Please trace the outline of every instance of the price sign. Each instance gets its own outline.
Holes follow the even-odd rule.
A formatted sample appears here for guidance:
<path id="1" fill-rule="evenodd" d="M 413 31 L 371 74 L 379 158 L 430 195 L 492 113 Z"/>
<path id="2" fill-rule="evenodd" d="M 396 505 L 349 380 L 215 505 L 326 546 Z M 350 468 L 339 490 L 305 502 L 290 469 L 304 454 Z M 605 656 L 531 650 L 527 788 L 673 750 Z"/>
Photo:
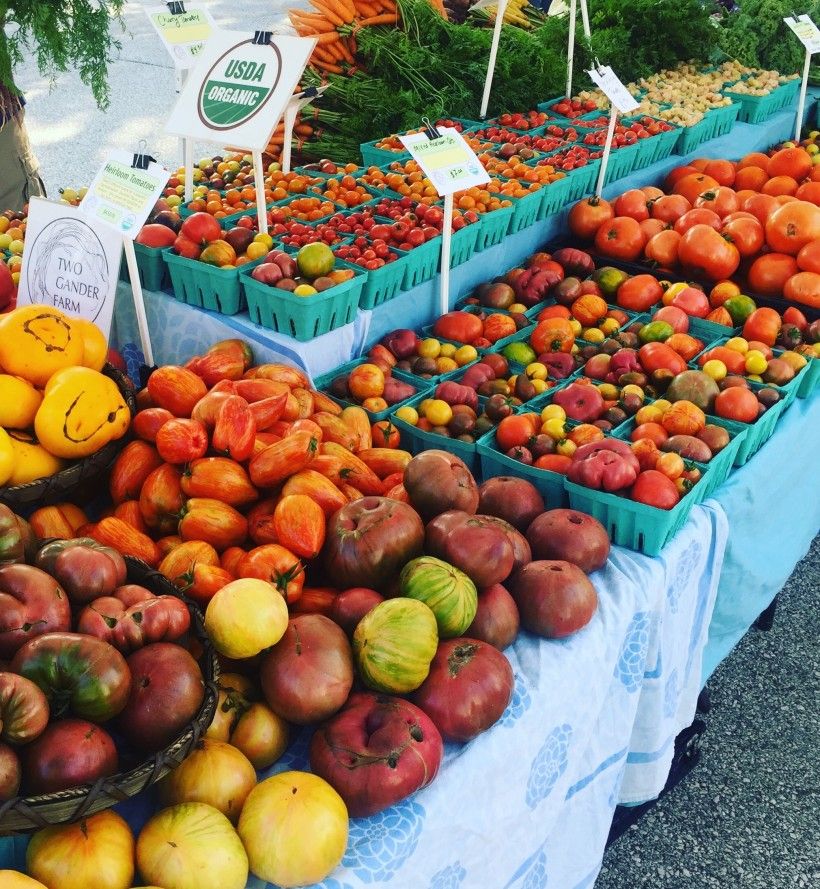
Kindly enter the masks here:
<path id="1" fill-rule="evenodd" d="M 231 144 L 256 151 L 264 150 L 293 93 L 315 44 L 315 39 L 275 35 L 266 43 L 256 43 L 244 33 L 218 30 L 212 36 L 200 56 L 198 63 L 189 75 L 166 127 L 167 131 L 175 135 L 192 137 L 221 144 Z"/>
<path id="2" fill-rule="evenodd" d="M 69 315 L 94 321 L 108 337 L 110 329 L 122 253 L 122 239 L 112 229 L 96 225 L 83 214 L 80 208 L 39 198 L 31 198 L 26 234 L 26 249 L 23 255 L 17 305 L 47 305 L 57 308 Z"/>
<path id="3" fill-rule="evenodd" d="M 172 14 L 166 6 L 150 6 L 145 9 L 151 23 L 163 42 L 174 63 L 176 68 L 187 69 L 194 66 L 206 43 L 215 29 L 215 24 L 209 12 L 203 7 L 185 7 L 185 11 L 178 14 Z"/>
<path id="4" fill-rule="evenodd" d="M 399 138 L 433 184 L 439 195 L 443 196 L 475 186 L 488 183 L 490 178 L 475 153 L 466 142 L 461 134 L 454 128 L 439 128 L 439 138 L 429 139 L 425 132 L 410 134 Z"/>
<path id="5" fill-rule="evenodd" d="M 146 169 L 134 168 L 134 155 L 123 151 L 114 151 L 98 172 L 79 206 L 89 219 L 114 229 L 122 235 L 131 239 L 135 238 L 161 194 L 169 177 L 169 172 L 156 162 L 148 163 Z"/>
<path id="6" fill-rule="evenodd" d="M 810 17 L 804 14 L 795 19 L 789 18 L 784 18 L 784 21 L 800 40 L 810 54 L 820 52 L 820 31 Z"/>
<path id="7" fill-rule="evenodd" d="M 629 92 L 626 87 L 609 65 L 591 69 L 587 72 L 593 81 L 604 93 L 615 108 L 622 113 L 628 113 L 638 108 L 639 104 Z"/>

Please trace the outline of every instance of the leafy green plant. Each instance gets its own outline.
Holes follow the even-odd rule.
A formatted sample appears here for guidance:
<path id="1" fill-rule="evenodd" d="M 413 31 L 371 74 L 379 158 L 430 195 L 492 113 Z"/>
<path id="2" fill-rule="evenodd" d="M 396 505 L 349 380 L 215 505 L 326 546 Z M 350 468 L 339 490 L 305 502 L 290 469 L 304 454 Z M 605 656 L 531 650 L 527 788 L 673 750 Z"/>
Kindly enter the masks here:
<path id="1" fill-rule="evenodd" d="M 5 87 L 1 92 L 18 93 L 13 77 L 14 68 L 22 61 L 26 53 L 33 53 L 41 73 L 53 79 L 61 73 L 76 69 L 83 83 L 89 86 L 100 108 L 105 109 L 108 103 L 107 65 L 113 51 L 121 47 L 111 32 L 112 22 L 119 21 L 126 0 L 0 0 L 0 88 Z"/>
<path id="2" fill-rule="evenodd" d="M 721 20 L 719 45 L 723 52 L 748 66 L 777 70 L 785 74 L 801 71 L 805 56 L 804 47 L 782 19 L 795 13 L 800 14 L 808 13 L 816 22 L 820 13 L 820 2 L 816 0 L 797 2 L 790 0 L 743 0 L 738 12 L 724 14 Z"/>

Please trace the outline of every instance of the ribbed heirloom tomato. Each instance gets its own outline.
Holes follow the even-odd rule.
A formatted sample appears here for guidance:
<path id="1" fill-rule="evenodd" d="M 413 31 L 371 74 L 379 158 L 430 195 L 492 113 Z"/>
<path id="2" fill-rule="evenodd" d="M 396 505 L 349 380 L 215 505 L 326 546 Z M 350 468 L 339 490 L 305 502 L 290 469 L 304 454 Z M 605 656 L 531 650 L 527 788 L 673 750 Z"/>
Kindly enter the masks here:
<path id="1" fill-rule="evenodd" d="M 783 293 L 784 297 L 816 308 L 820 308 L 820 273 L 805 271 L 792 276 L 786 283 Z"/>

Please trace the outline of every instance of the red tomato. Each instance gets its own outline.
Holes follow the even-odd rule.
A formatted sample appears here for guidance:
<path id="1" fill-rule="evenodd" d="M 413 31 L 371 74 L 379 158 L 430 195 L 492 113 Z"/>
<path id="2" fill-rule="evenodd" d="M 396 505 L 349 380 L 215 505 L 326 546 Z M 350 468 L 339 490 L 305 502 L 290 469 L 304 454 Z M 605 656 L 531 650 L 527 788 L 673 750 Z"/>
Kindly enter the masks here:
<path id="1" fill-rule="evenodd" d="M 770 253 L 759 257 L 752 263 L 747 275 L 749 289 L 755 293 L 766 296 L 782 296 L 784 286 L 790 277 L 800 271 L 798 264 L 793 256 L 781 253 Z"/>
<path id="2" fill-rule="evenodd" d="M 703 172 L 718 181 L 721 186 L 727 186 L 731 187 L 734 185 L 736 176 L 735 165 L 732 161 L 721 159 L 709 161 L 704 168 Z"/>
<path id="3" fill-rule="evenodd" d="M 577 202 L 570 210 L 568 220 L 570 231 L 583 240 L 592 240 L 603 223 L 613 218 L 615 214 L 611 204 L 604 199 L 592 196 Z"/>
<path id="4" fill-rule="evenodd" d="M 820 239 L 820 208 L 806 201 L 798 200 L 784 204 L 772 213 L 765 225 L 766 240 L 772 251 L 796 255 L 806 244 Z"/>
<path id="5" fill-rule="evenodd" d="M 780 332 L 781 318 L 776 310 L 766 307 L 760 307 L 753 311 L 746 320 L 743 327 L 743 337 L 747 340 L 758 341 L 770 346 L 774 345 Z"/>
<path id="6" fill-rule="evenodd" d="M 652 203 L 651 213 L 652 217 L 667 223 L 673 223 L 692 208 L 691 204 L 683 195 L 672 194 L 660 198 Z"/>
<path id="7" fill-rule="evenodd" d="M 694 173 L 683 177 L 676 182 L 673 189 L 674 193 L 683 195 L 694 206 L 696 200 L 703 192 L 719 188 L 719 183 L 710 176 L 700 173 Z"/>
<path id="8" fill-rule="evenodd" d="M 769 177 L 788 176 L 799 181 L 807 177 L 812 170 L 812 158 L 804 148 L 800 147 L 780 149 L 768 159 L 766 168 Z"/>
<path id="9" fill-rule="evenodd" d="M 820 273 L 804 271 L 793 276 L 786 282 L 783 292 L 784 297 L 814 308 L 820 308 Z"/>
<path id="10" fill-rule="evenodd" d="M 694 203 L 694 208 L 703 208 L 713 210 L 722 218 L 739 209 L 739 203 L 736 193 L 732 188 L 726 187 L 718 187 L 701 193 Z"/>
<path id="11" fill-rule="evenodd" d="M 595 236 L 595 248 L 604 255 L 628 261 L 634 261 L 640 257 L 645 244 L 645 237 L 638 222 L 633 218 L 626 216 L 613 218 L 601 225 Z"/>
<path id="12" fill-rule="evenodd" d="M 679 233 L 671 229 L 666 229 L 651 237 L 644 250 L 644 257 L 656 263 L 662 268 L 671 269 L 676 268 L 678 256 L 678 247 L 681 237 Z"/>
<path id="13" fill-rule="evenodd" d="M 820 240 L 805 245 L 800 251 L 797 256 L 797 264 L 802 271 L 810 271 L 820 273 Z M 141 415 L 137 414 L 137 418 Z"/>
<path id="14" fill-rule="evenodd" d="M 770 195 L 758 194 L 746 200 L 742 206 L 743 210 L 751 213 L 764 225 L 772 213 L 777 209 L 779 205 L 776 199 Z"/>
<path id="15" fill-rule="evenodd" d="M 505 452 L 512 448 L 524 446 L 537 432 L 537 422 L 539 418 L 537 414 L 521 414 L 517 415 L 511 415 L 502 419 L 498 425 L 496 433 L 496 441 L 499 449 Z"/>
<path id="16" fill-rule="evenodd" d="M 652 274 L 644 274 L 631 277 L 622 283 L 618 289 L 616 299 L 617 305 L 624 309 L 641 312 L 645 311 L 661 300 L 664 291 L 657 279 Z"/>
<path id="17" fill-rule="evenodd" d="M 693 165 L 683 165 L 673 169 L 666 177 L 664 181 L 664 187 L 667 191 L 672 188 L 683 178 L 691 174 L 697 174 L 698 170 Z"/>
<path id="18" fill-rule="evenodd" d="M 679 354 L 665 343 L 653 342 L 641 346 L 638 355 L 640 363 L 647 373 L 651 373 L 657 370 L 666 369 L 676 375 L 686 370 L 686 362 Z"/>
<path id="19" fill-rule="evenodd" d="M 631 496 L 633 500 L 658 508 L 668 510 L 676 506 L 680 498 L 675 483 L 660 471 L 650 469 L 640 473 L 631 490 Z"/>
<path id="20" fill-rule="evenodd" d="M 703 224 L 707 225 L 719 231 L 722 225 L 721 217 L 711 209 L 705 208 L 694 208 L 686 213 L 677 220 L 674 225 L 674 230 L 682 235 L 696 225 Z"/>
<path id="21" fill-rule="evenodd" d="M 759 403 L 757 398 L 751 390 L 741 386 L 733 386 L 719 392 L 715 400 L 714 408 L 716 415 L 726 419 L 734 420 L 740 422 L 750 423 L 757 419 L 759 412 Z"/>
<path id="22" fill-rule="evenodd" d="M 758 254 L 765 241 L 764 229 L 758 220 L 750 214 L 744 217 L 725 222 L 721 234 L 735 246 L 743 259 Z"/>
<path id="23" fill-rule="evenodd" d="M 647 196 L 639 189 L 630 189 L 619 196 L 616 200 L 613 206 L 616 217 L 623 216 L 628 216 L 640 222 L 649 218 L 650 212 L 647 203 Z"/>
<path id="24" fill-rule="evenodd" d="M 667 224 L 660 220 L 652 218 L 640 221 L 641 229 L 647 242 L 655 235 L 665 230 Z"/>
<path id="25" fill-rule="evenodd" d="M 740 255 L 736 247 L 728 242 L 716 231 L 708 225 L 696 225 L 687 231 L 681 239 L 678 252 L 679 262 L 691 273 L 699 277 L 705 277 L 713 281 L 730 277 L 738 268 L 740 261 Z"/>

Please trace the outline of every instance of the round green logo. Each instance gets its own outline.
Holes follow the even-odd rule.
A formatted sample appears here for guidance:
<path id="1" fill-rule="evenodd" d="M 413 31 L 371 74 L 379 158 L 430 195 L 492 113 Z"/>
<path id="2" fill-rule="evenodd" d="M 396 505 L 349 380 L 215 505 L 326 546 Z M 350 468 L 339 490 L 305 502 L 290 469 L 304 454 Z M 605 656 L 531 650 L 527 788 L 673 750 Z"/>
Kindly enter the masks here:
<path id="1" fill-rule="evenodd" d="M 248 40 L 229 48 L 213 65 L 204 79 L 199 93 L 197 107 L 199 117 L 206 126 L 218 130 L 227 130 L 235 128 L 251 119 L 262 110 L 277 86 L 281 74 L 282 62 L 280 51 L 275 44 L 258 45 Z"/>

